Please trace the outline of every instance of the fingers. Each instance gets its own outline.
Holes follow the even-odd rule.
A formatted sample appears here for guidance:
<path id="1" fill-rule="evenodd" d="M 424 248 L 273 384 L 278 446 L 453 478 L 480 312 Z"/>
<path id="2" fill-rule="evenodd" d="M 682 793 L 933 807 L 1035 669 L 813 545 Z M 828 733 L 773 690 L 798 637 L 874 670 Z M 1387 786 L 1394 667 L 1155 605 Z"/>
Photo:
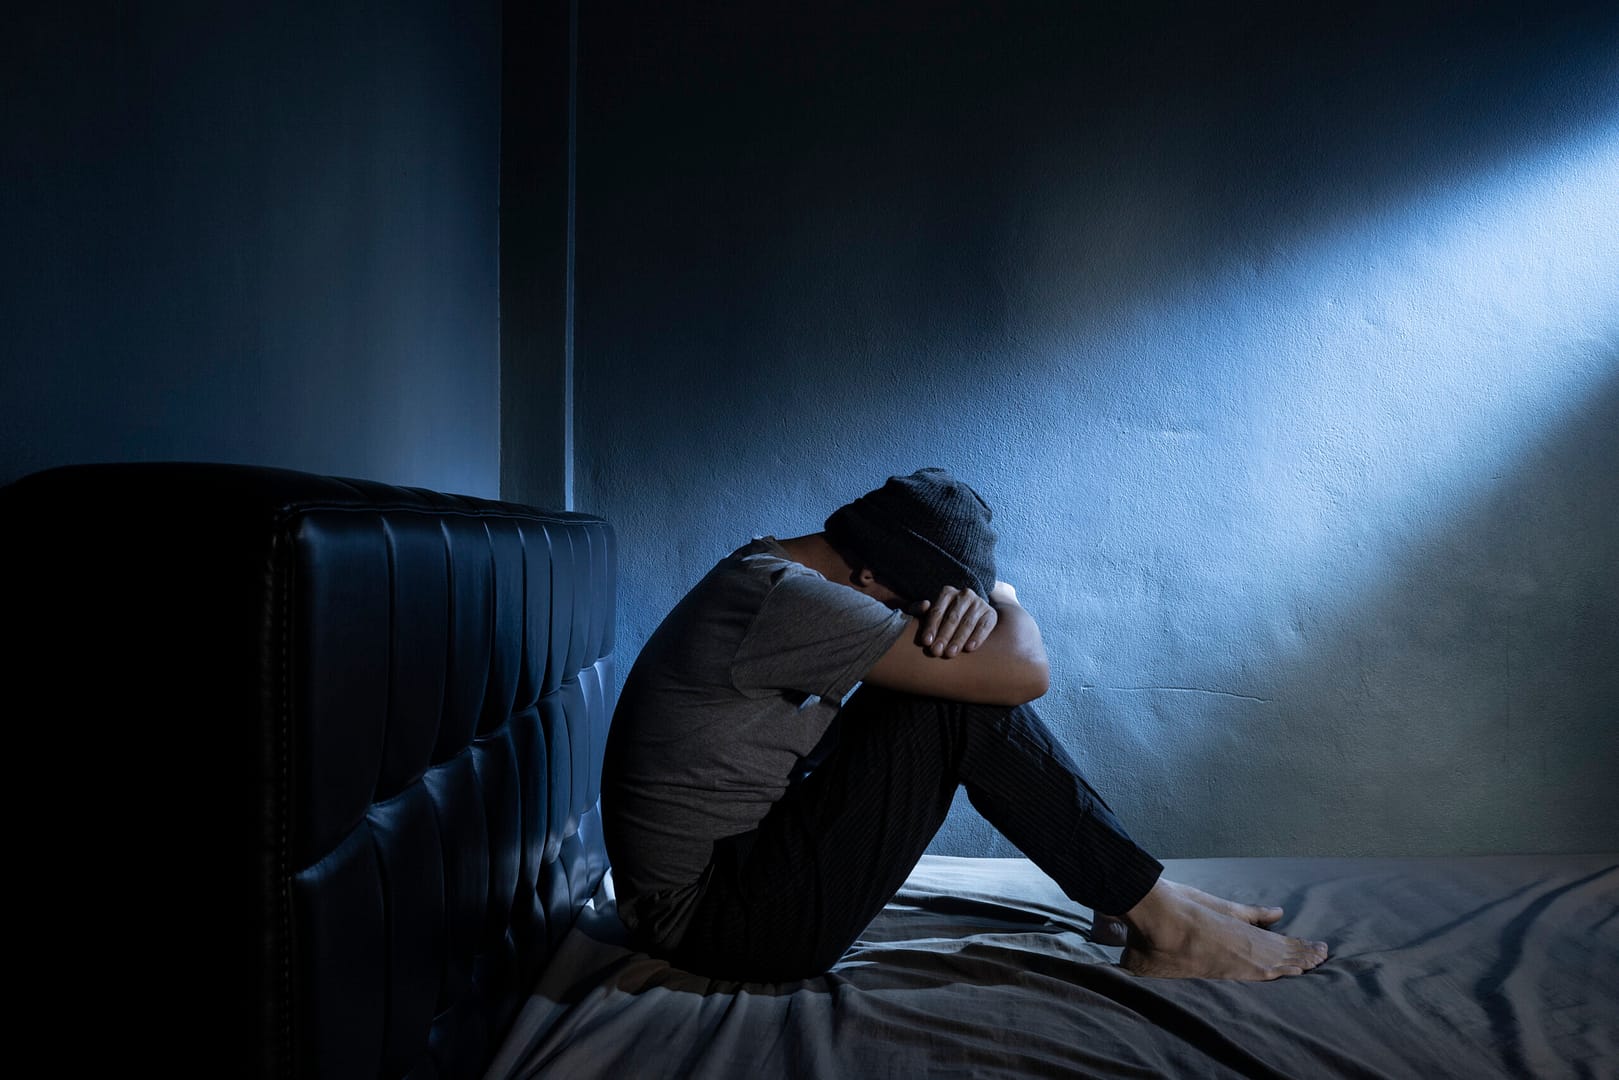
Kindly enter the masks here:
<path id="1" fill-rule="evenodd" d="M 973 639 L 979 635 L 981 627 L 986 618 L 993 614 L 993 608 L 970 592 L 965 595 L 972 597 L 976 602 L 963 616 L 947 644 L 945 655 L 954 656 L 968 649 Z"/>
<path id="2" fill-rule="evenodd" d="M 955 590 L 947 586 L 941 593 L 937 601 L 930 603 L 926 601 L 921 602 L 928 605 L 921 625 L 921 643 L 931 655 L 938 655 L 933 646 L 937 636 L 941 620 L 947 615 Z"/>
<path id="3" fill-rule="evenodd" d="M 921 629 L 921 642 L 930 654 L 937 657 L 952 657 L 967 649 L 977 648 L 988 636 L 998 618 L 991 605 L 972 591 L 945 586 L 936 601 L 928 607 Z"/>
<path id="4" fill-rule="evenodd" d="M 952 656 L 959 652 L 961 630 L 964 620 L 969 618 L 972 610 L 971 593 L 958 593 L 951 604 L 951 610 L 941 622 L 937 638 L 935 655 L 944 656 Z"/>
<path id="5" fill-rule="evenodd" d="M 951 586 L 945 586 L 927 612 L 922 629 L 922 643 L 931 655 L 940 656 L 961 616 L 957 603 L 961 594 L 959 590 Z"/>
<path id="6" fill-rule="evenodd" d="M 969 598 L 972 594 L 962 592 L 948 587 L 941 595 L 937 607 L 943 609 L 933 637 L 932 653 L 936 656 L 952 655 L 951 645 L 963 619 L 971 606 Z M 946 593 L 950 594 L 946 600 Z"/>
<path id="7" fill-rule="evenodd" d="M 998 613 L 992 605 L 986 604 L 975 629 L 962 647 L 963 652 L 971 652 L 982 646 L 998 623 Z"/>

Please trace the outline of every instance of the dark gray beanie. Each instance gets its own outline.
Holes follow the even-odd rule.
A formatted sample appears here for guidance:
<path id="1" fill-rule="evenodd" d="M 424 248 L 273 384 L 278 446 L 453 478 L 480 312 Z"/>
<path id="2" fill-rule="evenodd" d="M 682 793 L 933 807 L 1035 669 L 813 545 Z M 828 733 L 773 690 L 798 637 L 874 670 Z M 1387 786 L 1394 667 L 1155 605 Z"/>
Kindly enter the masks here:
<path id="1" fill-rule="evenodd" d="M 971 589 L 987 599 L 996 579 L 991 507 L 968 485 L 941 468 L 925 468 L 903 477 L 890 477 L 883 486 L 836 510 L 825 522 L 826 537 L 840 551 L 866 568 L 881 582 L 909 601 L 934 600 L 944 585 Z"/>

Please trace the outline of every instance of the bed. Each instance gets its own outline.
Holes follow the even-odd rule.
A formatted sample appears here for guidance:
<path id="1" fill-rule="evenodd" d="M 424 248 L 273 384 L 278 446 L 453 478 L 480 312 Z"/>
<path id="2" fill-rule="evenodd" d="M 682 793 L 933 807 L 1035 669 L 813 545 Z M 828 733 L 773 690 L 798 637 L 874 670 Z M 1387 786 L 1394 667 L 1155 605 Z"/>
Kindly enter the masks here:
<path id="1" fill-rule="evenodd" d="M 1282 903 L 1290 929 L 1333 944 L 1330 962 L 1304 976 L 1262 984 L 1137 979 L 1116 966 L 1119 951 L 1087 942 L 1090 919 L 1028 860 L 929 857 L 846 957 L 826 976 L 782 986 L 737 985 L 694 976 L 627 947 L 613 912 L 610 875 L 542 976 L 490 1071 L 489 1077 L 1052 1077 L 1611 1077 L 1619 1074 L 1619 868 L 1613 855 L 1384 859 L 1168 859 L 1168 875 L 1223 895 Z"/>
<path id="2" fill-rule="evenodd" d="M 373 482 L 238 465 L 154 463 L 52 468 L 0 489 L 0 553 L 9 571 L 5 668 L 16 776 L 11 788 L 14 893 L 25 900 L 10 958 L 26 991 L 16 1030 L 60 1072 L 259 1077 L 1250 1076 L 1619 1076 L 1619 856 L 1610 853 L 1423 859 L 1171 860 L 1170 874 L 1218 893 L 1285 904 L 1288 929 L 1332 943 L 1334 958 L 1311 974 L 1264 985 L 1136 980 L 1116 967 L 1117 951 L 1087 942 L 1088 917 L 1027 861 L 926 857 L 858 944 L 827 976 L 787 985 L 739 985 L 702 979 L 628 948 L 618 923 L 596 807 L 602 747 L 612 711 L 616 538 L 604 519 Z"/>

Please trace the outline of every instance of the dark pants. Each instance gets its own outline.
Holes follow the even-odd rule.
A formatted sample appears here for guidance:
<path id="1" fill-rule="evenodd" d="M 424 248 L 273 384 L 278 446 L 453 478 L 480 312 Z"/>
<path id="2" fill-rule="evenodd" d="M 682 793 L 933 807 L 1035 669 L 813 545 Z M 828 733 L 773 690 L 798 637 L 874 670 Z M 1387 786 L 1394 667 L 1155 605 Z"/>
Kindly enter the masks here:
<path id="1" fill-rule="evenodd" d="M 867 685 L 854 694 L 839 715 L 837 744 L 823 762 L 775 805 L 756 830 L 717 844 L 710 879 L 672 961 L 685 968 L 708 975 L 752 981 L 784 981 L 819 974 L 831 967 L 897 891 L 946 817 L 958 784 L 965 785 L 974 807 L 1078 903 L 1106 913 L 1122 913 L 1135 905 L 1156 882 L 1163 866 L 1134 843 L 1032 709 L 970 705 L 889 691 Z"/>

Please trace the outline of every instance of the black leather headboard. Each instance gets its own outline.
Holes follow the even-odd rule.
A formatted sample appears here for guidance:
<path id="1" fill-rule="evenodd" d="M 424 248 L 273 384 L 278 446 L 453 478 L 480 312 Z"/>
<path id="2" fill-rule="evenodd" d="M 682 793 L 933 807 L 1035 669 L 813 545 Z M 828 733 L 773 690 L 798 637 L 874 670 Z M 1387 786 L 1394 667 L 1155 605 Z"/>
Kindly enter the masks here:
<path id="1" fill-rule="evenodd" d="M 613 530 L 598 518 L 361 481 L 242 466 L 167 463 L 75 466 L 38 473 L 0 490 L 12 644 L 6 673 L 14 767 L 33 771 L 46 793 L 13 810 L 18 866 L 38 907 L 21 954 L 40 998 L 89 1037 L 60 1047 L 76 1065 L 108 1052 L 123 1068 L 163 1075 L 375 1077 L 480 1076 L 549 954 L 607 868 L 595 807 L 612 690 L 615 557 Z"/>

